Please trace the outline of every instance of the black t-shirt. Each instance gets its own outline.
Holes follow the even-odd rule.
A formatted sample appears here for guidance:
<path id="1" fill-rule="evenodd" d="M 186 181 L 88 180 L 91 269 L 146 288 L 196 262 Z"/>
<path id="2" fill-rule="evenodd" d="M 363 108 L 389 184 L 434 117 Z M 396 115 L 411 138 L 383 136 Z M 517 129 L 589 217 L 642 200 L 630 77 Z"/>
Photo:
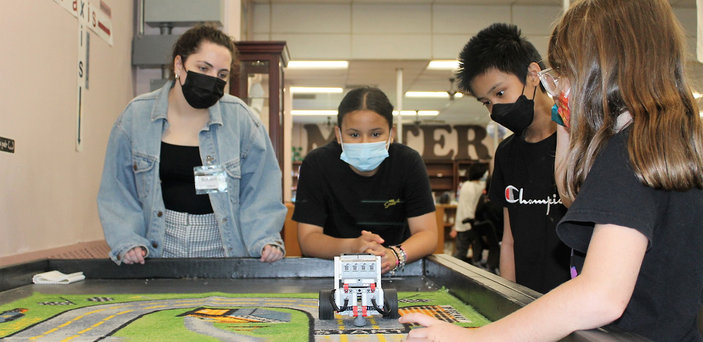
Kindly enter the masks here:
<path id="1" fill-rule="evenodd" d="M 657 190 L 640 183 L 636 177 L 630 163 L 627 148 L 628 128 L 612 137 L 595 162 L 569 211 L 558 227 L 558 234 L 566 244 L 578 251 L 586 253 L 595 224 L 613 224 L 636 229 L 648 238 L 649 245 L 643 260 L 631 300 L 622 316 L 614 324 L 622 329 L 642 335 L 655 341 L 703 341 L 696 328 L 696 319 L 701 303 L 703 288 L 703 189 L 694 189 L 682 192 Z M 580 260 L 574 260 L 579 272 L 584 261 Z"/>
<path id="2" fill-rule="evenodd" d="M 357 238 L 365 230 L 378 234 L 384 239 L 386 245 L 398 245 L 410 237 L 407 219 L 432 212 L 435 208 L 425 165 L 419 154 L 405 145 L 394 143 L 390 145 L 388 158 L 381 163 L 375 175 L 367 177 L 356 174 L 347 163 L 340 159 L 341 146 L 335 141 L 309 152 L 301 165 L 297 191 L 293 220 L 323 227 L 323 233 L 338 238 Z"/>
<path id="3" fill-rule="evenodd" d="M 162 142 L 161 146 L 159 170 L 164 204 L 166 209 L 193 214 L 208 214 L 214 212 L 208 195 L 196 195 L 194 172 L 193 168 L 202 165 L 198 146 L 188 146 L 174 145 Z"/>
<path id="4" fill-rule="evenodd" d="M 523 138 L 513 135 L 502 141 L 496 152 L 493 172 L 490 189 L 490 199 L 508 209 L 511 229 L 513 235 L 516 282 L 544 294 L 569 279 L 569 266 L 570 250 L 559 239 L 556 233 L 556 225 L 566 211 L 558 194 L 554 178 L 554 160 L 556 144 L 556 133 L 538 143 L 527 143 Z"/>

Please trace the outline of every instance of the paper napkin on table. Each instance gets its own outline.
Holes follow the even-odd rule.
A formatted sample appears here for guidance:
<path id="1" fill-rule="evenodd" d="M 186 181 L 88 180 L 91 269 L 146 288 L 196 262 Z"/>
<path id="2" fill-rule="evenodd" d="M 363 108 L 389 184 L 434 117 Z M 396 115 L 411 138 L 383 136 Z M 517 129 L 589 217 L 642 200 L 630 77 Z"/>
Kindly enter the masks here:
<path id="1" fill-rule="evenodd" d="M 38 274 L 33 276 L 33 282 L 36 284 L 68 284 L 86 279 L 82 272 L 77 272 L 69 274 L 65 274 L 61 272 L 57 271 L 50 271 Z"/>

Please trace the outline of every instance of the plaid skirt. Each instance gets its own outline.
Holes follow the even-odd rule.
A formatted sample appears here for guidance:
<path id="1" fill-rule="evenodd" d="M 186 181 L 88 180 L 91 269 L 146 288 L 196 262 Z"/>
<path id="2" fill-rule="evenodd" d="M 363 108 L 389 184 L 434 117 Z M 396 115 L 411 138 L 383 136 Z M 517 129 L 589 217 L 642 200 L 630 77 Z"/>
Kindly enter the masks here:
<path id="1" fill-rule="evenodd" d="M 163 257 L 168 258 L 187 257 L 225 257 L 224 247 L 217 223 L 214 213 L 198 215 L 174 211 L 165 209 L 165 234 L 163 244 L 164 248 Z"/>

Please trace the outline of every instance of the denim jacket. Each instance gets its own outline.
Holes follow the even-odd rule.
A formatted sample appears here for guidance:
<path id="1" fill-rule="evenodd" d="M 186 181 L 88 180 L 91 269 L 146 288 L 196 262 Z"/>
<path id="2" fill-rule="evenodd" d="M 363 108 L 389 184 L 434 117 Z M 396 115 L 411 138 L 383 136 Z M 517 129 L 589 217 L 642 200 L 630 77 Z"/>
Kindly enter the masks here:
<path id="1" fill-rule="evenodd" d="M 282 176 L 266 131 L 261 122 L 241 100 L 231 95 L 226 95 L 209 108 L 209 122 L 199 133 L 199 148 L 203 165 L 220 164 L 226 169 L 228 188 L 227 192 L 208 194 L 210 199 L 227 257 L 258 257 L 267 243 L 283 247 L 280 233 L 285 219 L 286 209 L 281 200 Z M 113 126 L 108 143 L 100 189 L 97 198 L 99 214 L 106 240 L 111 249 L 110 258 L 119 265 L 124 253 L 137 246 L 145 247 L 149 257 L 161 257 L 163 252 L 164 226 L 164 205 L 159 174 L 160 150 L 162 135 L 168 124 L 167 118 L 168 94 L 174 82 L 168 82 L 164 87 L 153 92 L 139 96 L 131 101 Z"/>

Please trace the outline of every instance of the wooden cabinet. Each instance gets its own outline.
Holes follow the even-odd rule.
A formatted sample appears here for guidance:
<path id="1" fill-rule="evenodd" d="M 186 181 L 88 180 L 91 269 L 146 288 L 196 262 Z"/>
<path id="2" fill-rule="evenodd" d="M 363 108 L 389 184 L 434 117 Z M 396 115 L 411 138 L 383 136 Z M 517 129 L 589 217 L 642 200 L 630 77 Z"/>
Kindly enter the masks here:
<path id="1" fill-rule="evenodd" d="M 438 230 L 438 244 L 434 253 L 435 254 L 440 254 L 444 253 L 452 255 L 454 248 L 454 239 L 449 236 L 454 223 L 457 208 L 455 204 L 436 204 L 436 219 Z"/>
<path id="2" fill-rule="evenodd" d="M 287 209 L 287 213 L 283 229 L 281 234 L 284 242 L 287 257 L 298 256 L 302 255 L 298 241 L 297 235 L 297 231 L 298 223 L 292 220 L 292 216 L 294 212 L 294 203 L 287 202 L 289 203 L 285 203 Z"/>
<path id="3" fill-rule="evenodd" d="M 455 193 L 462 182 L 468 180 L 468 171 L 472 164 L 479 163 L 487 163 L 487 161 L 473 160 L 425 160 L 426 165 L 432 191 L 436 197 L 438 197 L 445 192 Z"/>
<path id="4" fill-rule="evenodd" d="M 283 141 L 290 138 L 284 136 L 283 118 L 284 98 L 284 69 L 287 65 L 290 55 L 285 41 L 240 41 L 235 43 L 238 52 L 239 68 L 236 72 L 231 72 L 230 89 L 230 94 L 237 96 L 244 101 L 257 113 L 269 134 L 280 168 L 283 169 Z"/>
<path id="5" fill-rule="evenodd" d="M 441 193 L 447 191 L 455 191 L 454 162 L 453 160 L 439 160 L 437 161 L 425 161 L 432 191 L 435 193 Z"/>

